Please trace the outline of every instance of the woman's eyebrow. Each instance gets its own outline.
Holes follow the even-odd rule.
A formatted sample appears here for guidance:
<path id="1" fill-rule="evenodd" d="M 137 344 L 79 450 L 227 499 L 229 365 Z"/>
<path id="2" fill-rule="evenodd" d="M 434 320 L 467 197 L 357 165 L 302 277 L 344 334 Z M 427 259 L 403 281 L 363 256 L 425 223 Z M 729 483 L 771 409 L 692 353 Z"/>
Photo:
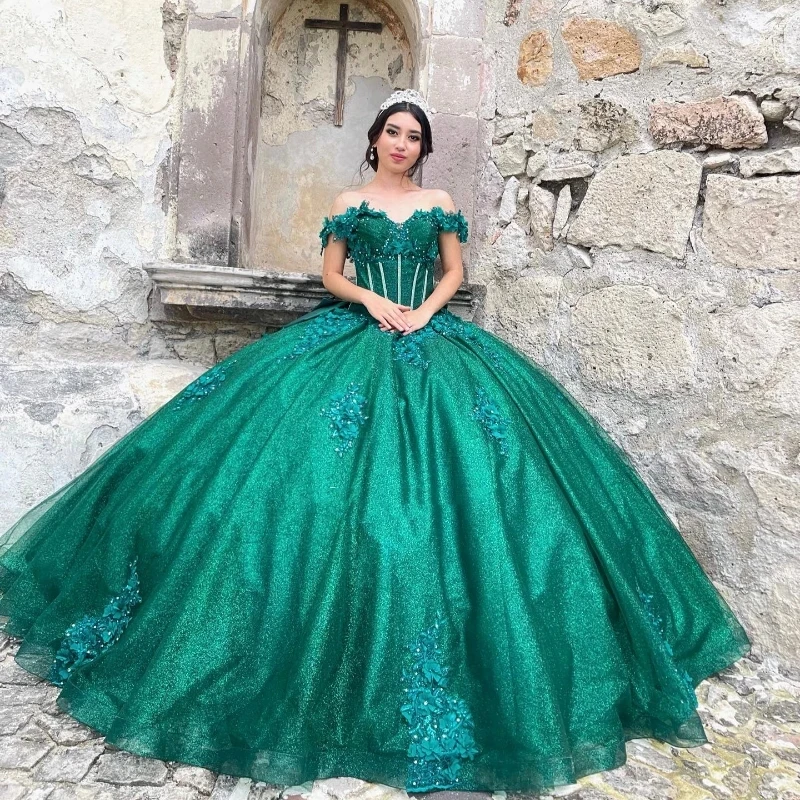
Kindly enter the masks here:
<path id="1" fill-rule="evenodd" d="M 400 129 L 397 125 L 390 123 L 391 124 L 387 124 L 387 128 L 392 128 L 398 130 Z M 421 131 L 417 129 L 415 129 L 408 131 L 411 133 L 415 133 L 421 135 Z"/>

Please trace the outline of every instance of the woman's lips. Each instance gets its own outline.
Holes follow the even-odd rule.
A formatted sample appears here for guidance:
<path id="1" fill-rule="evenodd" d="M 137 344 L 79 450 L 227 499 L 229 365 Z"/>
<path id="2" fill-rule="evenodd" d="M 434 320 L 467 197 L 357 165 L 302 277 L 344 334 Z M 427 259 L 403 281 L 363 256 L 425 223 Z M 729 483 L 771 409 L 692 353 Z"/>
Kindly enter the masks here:
<path id="1" fill-rule="evenodd" d="M 391 156 L 394 160 L 398 161 L 405 160 L 405 158 L 406 157 L 395 154 L 391 154 Z"/>

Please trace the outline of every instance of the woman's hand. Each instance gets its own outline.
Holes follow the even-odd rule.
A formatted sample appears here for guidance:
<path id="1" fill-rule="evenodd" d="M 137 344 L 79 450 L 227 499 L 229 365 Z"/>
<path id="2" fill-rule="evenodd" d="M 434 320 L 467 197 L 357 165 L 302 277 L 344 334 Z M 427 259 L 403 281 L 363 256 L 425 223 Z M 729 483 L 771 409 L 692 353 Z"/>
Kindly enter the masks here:
<path id="1" fill-rule="evenodd" d="M 363 304 L 374 318 L 379 321 L 381 330 L 388 330 L 392 329 L 405 332 L 410 330 L 410 324 L 404 316 L 404 311 L 410 311 L 410 306 L 398 304 L 376 293 L 372 292 L 364 299 Z"/>
<path id="2" fill-rule="evenodd" d="M 432 315 L 421 307 L 415 309 L 404 311 L 403 316 L 409 326 L 402 334 L 406 335 L 427 325 Z M 387 326 L 381 325 L 381 330 L 388 330 Z"/>

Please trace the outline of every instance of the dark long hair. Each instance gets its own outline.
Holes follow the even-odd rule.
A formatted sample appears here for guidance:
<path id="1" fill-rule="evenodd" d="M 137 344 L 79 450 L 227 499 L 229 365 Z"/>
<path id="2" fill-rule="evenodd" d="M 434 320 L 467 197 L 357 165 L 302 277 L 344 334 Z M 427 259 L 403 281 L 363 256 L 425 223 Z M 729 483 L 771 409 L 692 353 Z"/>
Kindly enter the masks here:
<path id="1" fill-rule="evenodd" d="M 398 111 L 406 111 L 412 114 L 419 123 L 421 128 L 421 148 L 419 157 L 412 167 L 408 171 L 408 177 L 413 180 L 419 173 L 429 154 L 433 151 L 431 126 L 427 117 L 420 107 L 407 101 L 402 101 L 393 104 L 378 113 L 377 117 L 370 127 L 367 133 L 369 142 L 364 159 L 359 167 L 359 174 L 362 178 L 365 167 L 370 167 L 377 173 L 378 161 L 377 153 L 373 156 L 370 151 L 372 147 L 382 133 L 387 118 Z"/>

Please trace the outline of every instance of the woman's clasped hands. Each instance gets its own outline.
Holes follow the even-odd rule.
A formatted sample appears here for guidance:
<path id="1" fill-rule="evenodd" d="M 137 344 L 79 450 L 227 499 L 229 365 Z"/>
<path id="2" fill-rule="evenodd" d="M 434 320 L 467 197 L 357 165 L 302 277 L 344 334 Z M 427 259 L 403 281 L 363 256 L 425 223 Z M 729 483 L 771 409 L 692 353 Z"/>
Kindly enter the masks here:
<path id="1" fill-rule="evenodd" d="M 364 301 L 364 305 L 372 316 L 378 321 L 380 330 L 385 331 L 400 331 L 405 335 L 423 327 L 430 321 L 431 315 L 421 307 L 413 309 L 410 306 L 396 303 L 383 296 L 373 292 Z"/>

